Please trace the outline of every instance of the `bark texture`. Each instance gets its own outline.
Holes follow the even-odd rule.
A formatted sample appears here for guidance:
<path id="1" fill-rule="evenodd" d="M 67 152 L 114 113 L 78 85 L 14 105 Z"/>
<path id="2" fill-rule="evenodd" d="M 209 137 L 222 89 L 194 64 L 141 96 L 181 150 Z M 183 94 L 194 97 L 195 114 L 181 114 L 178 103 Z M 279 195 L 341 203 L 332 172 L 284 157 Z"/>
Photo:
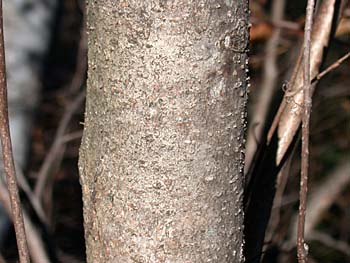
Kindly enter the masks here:
<path id="1" fill-rule="evenodd" d="M 242 262 L 243 228 L 242 196 L 243 192 L 244 133 L 246 125 L 247 80 L 248 4 L 246 0 L 169 1 L 163 0 L 102 1 L 88 0 L 89 61 L 88 86 L 84 133 L 79 164 L 84 203 L 85 232 L 88 262 L 167 262 L 171 263 Z"/>

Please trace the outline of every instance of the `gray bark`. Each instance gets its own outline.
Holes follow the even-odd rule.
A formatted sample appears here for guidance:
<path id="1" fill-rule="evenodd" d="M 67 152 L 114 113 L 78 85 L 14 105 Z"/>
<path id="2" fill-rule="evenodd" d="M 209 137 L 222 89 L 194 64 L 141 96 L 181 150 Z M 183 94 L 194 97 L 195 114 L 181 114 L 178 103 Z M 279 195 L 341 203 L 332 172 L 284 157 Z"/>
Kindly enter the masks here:
<path id="1" fill-rule="evenodd" d="M 243 230 L 242 196 L 243 189 L 244 132 L 246 124 L 247 77 L 248 4 L 246 0 L 194 1 L 190 0 L 172 1 L 141 0 L 123 1 L 110 0 L 98 1 L 88 0 L 89 61 L 88 86 L 84 133 L 79 163 L 84 204 L 85 233 L 88 262 L 189 262 L 193 263 L 212 262 L 242 262 Z"/>

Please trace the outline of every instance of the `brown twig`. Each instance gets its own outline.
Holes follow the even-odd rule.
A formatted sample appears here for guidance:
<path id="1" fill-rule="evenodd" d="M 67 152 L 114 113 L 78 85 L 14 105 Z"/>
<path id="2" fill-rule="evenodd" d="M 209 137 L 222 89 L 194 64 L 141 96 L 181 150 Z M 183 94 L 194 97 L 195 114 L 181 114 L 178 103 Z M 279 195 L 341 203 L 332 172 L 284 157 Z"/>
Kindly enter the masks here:
<path id="1" fill-rule="evenodd" d="M 278 126 L 280 119 L 280 118 L 282 114 L 284 109 L 285 109 L 286 101 L 283 99 L 277 112 L 274 118 L 270 128 L 267 135 L 267 144 L 269 144 L 270 143 L 273 136 Z"/>
<path id="2" fill-rule="evenodd" d="M 62 137 L 64 137 L 65 133 L 70 121 L 74 114 L 80 107 L 85 98 L 85 91 L 81 91 L 71 104 L 67 108 L 61 120 L 58 128 L 56 133 L 54 141 L 42 165 L 38 174 L 38 177 L 34 192 L 37 197 L 41 198 L 43 194 L 47 181 L 49 180 L 50 170 L 57 156 L 61 149 L 62 145 Z"/>
<path id="3" fill-rule="evenodd" d="M 350 256 L 350 246 L 345 242 L 338 240 L 335 239 L 329 235 L 326 234 L 318 231 L 313 231 L 310 233 L 309 240 L 311 240 L 318 241 L 329 247 L 337 250 L 343 253 L 348 256 Z"/>
<path id="4" fill-rule="evenodd" d="M 79 108 L 81 104 L 85 98 L 85 91 L 81 91 L 70 105 L 66 109 L 64 115 L 61 120 L 52 145 L 39 171 L 34 191 L 35 195 L 41 199 L 46 185 L 50 177 L 50 170 L 54 163 L 56 158 L 65 142 L 65 133 L 69 123 L 74 114 Z M 75 93 L 81 88 L 84 83 L 86 77 L 87 63 L 87 46 L 86 23 L 86 13 L 85 6 L 84 2 L 78 2 L 83 4 L 79 5 L 83 15 L 81 33 L 77 58 L 77 67 L 74 75 L 68 89 L 69 93 Z"/>
<path id="5" fill-rule="evenodd" d="M 0 133 L 4 165 L 4 169 L 6 176 L 7 184 L 10 196 L 12 215 L 16 236 L 20 263 L 29 263 L 30 259 L 26 237 L 18 189 L 15 170 L 10 134 L 8 114 L 7 91 L 6 76 L 5 55 L 4 46 L 3 25 L 2 4 L 2 0 L 0 0 Z"/>
<path id="6" fill-rule="evenodd" d="M 310 207 L 306 219 L 307 221 L 305 225 L 305 236 L 308 240 L 309 233 L 313 231 L 316 225 L 320 220 L 323 213 L 333 204 L 335 200 L 343 191 L 349 185 L 350 179 L 350 164 L 347 159 L 343 163 L 339 164 L 333 172 L 327 176 L 327 179 L 319 185 L 313 194 L 308 202 L 308 207 Z"/>
<path id="7" fill-rule="evenodd" d="M 39 232 L 31 221 L 25 210 L 23 210 L 23 215 L 25 227 L 28 239 L 28 245 L 30 254 L 33 262 L 36 263 L 50 263 L 48 256 L 44 248 L 45 247 L 43 241 L 40 236 Z M 8 215 L 12 220 L 11 210 L 11 206 L 9 193 L 4 183 L 0 179 L 0 201 Z"/>
<path id="8" fill-rule="evenodd" d="M 266 52 L 264 64 L 264 70 L 263 81 L 258 101 L 256 104 L 252 118 L 252 124 L 249 130 L 246 149 L 245 168 L 247 172 L 257 149 L 257 144 L 255 138 L 255 134 L 259 143 L 263 135 L 264 127 L 264 122 L 268 113 L 273 96 L 276 89 L 276 84 L 278 77 L 278 70 L 277 63 L 278 55 L 277 50 L 280 43 L 281 28 L 276 28 L 266 45 Z M 285 4 L 285 0 L 274 0 L 272 8 L 272 21 L 279 21 L 283 19 Z"/>
<path id="9" fill-rule="evenodd" d="M 81 138 L 83 135 L 83 130 L 79 130 L 65 135 L 61 138 L 61 143 L 63 143 L 64 144 L 74 140 L 81 139 Z"/>
<path id="10" fill-rule="evenodd" d="M 299 263 L 307 263 L 307 246 L 304 239 L 305 220 L 307 196 L 308 171 L 309 167 L 309 133 L 310 115 L 312 103 L 311 92 L 311 69 L 310 65 L 311 41 L 311 33 L 313 21 L 314 8 L 315 2 L 314 0 L 308 0 L 306 12 L 305 34 L 304 41 L 303 63 L 304 67 L 304 106 L 302 120 L 302 141 L 301 164 L 300 196 L 299 213 L 298 219 L 297 242 L 297 249 L 298 259 Z"/>
<path id="11" fill-rule="evenodd" d="M 281 170 L 277 176 L 276 185 L 276 190 L 275 197 L 273 203 L 273 210 L 272 210 L 267 233 L 265 240 L 268 241 L 272 241 L 272 240 L 276 241 L 275 234 L 277 234 L 276 228 L 278 227 L 280 219 L 281 213 L 281 209 L 285 190 L 291 170 L 291 166 L 297 149 L 301 138 L 301 134 L 299 132 L 298 136 L 297 143 L 293 146 L 292 151 L 287 160 L 281 169 Z M 280 237 L 280 235 L 282 234 L 278 233 Z M 296 201 L 298 200 L 296 197 Z"/>
<path id="12" fill-rule="evenodd" d="M 328 175 L 326 180 L 322 182 L 318 185 L 314 187 L 314 190 L 310 192 L 310 197 L 307 204 L 308 209 L 308 213 L 306 214 L 305 227 L 305 240 L 311 240 L 314 238 L 310 235 L 315 231 L 316 224 L 320 222 L 322 214 L 333 204 L 336 199 L 348 186 L 350 182 L 350 163 L 345 159 Z M 285 243 L 285 247 L 288 251 L 295 247 L 295 244 L 297 239 L 295 231 L 297 227 L 297 217 L 293 217 L 293 219 L 289 229 L 290 236 L 289 240 Z M 292 196 L 286 200 L 286 204 L 293 202 L 296 199 Z"/>
<path id="13" fill-rule="evenodd" d="M 311 81 L 314 82 L 315 82 L 319 80 L 327 74 L 338 67 L 346 60 L 350 57 L 350 52 L 349 52 L 340 58 L 335 62 L 320 73 Z"/>
<path id="14" fill-rule="evenodd" d="M 48 225 L 48 220 L 46 216 L 40 201 L 34 194 L 27 180 L 22 171 L 22 170 L 17 168 L 17 176 L 18 184 L 21 190 L 23 190 L 26 194 L 28 198 L 28 199 L 40 220 L 46 225 Z"/>
<path id="15" fill-rule="evenodd" d="M 261 19 L 256 17 L 252 17 L 251 20 L 252 23 L 255 24 L 263 23 L 267 23 L 272 26 L 276 28 L 286 29 L 288 30 L 297 31 L 302 30 L 302 25 L 301 25 L 298 23 L 293 21 L 283 20 L 281 19 L 277 20 L 273 20 Z"/>
<path id="16" fill-rule="evenodd" d="M 281 118 L 282 115 L 287 105 L 287 96 L 285 96 L 282 100 L 279 107 L 277 112 L 274 118 L 271 126 L 268 132 L 267 137 L 267 144 L 269 144 L 280 122 Z M 291 77 L 289 81 L 285 86 L 285 92 L 288 93 L 290 89 L 290 86 L 292 86 L 295 84 L 299 67 L 301 67 L 302 63 L 302 53 L 300 53 L 296 61 Z"/>
<path id="17" fill-rule="evenodd" d="M 279 140 L 276 161 L 277 165 L 282 160 L 290 145 L 302 121 L 304 93 L 303 91 L 304 81 L 303 65 L 298 63 L 297 63 L 291 80 L 288 84 L 288 89 L 284 97 L 281 112 L 282 110 L 278 123 L 278 127 L 277 131 Z M 319 72 L 319 69 L 322 63 L 324 57 L 324 53 L 329 43 L 331 36 L 333 22 L 337 19 L 338 9 L 336 4 L 336 0 L 324 0 L 320 5 L 315 20 L 312 32 L 312 37 L 310 59 L 310 70 L 311 78 L 315 78 Z M 311 88 L 311 95 L 314 91 L 314 88 Z"/>

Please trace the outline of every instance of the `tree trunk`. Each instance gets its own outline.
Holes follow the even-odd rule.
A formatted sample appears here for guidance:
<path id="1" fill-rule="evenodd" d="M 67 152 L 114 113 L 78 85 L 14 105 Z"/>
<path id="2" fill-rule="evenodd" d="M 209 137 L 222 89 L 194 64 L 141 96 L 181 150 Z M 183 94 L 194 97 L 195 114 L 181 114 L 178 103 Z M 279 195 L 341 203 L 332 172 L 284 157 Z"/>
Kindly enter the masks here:
<path id="1" fill-rule="evenodd" d="M 242 196 L 243 190 L 244 133 L 246 125 L 247 77 L 248 0 L 182 1 L 134 0 L 128 1 L 105 0 L 101 1 L 89 0 L 88 9 L 89 59 L 88 86 L 84 133 L 79 163 L 83 195 L 87 262 L 94 263 L 101 262 L 169 262 L 173 263 L 232 262 L 242 262 L 243 230 Z"/>

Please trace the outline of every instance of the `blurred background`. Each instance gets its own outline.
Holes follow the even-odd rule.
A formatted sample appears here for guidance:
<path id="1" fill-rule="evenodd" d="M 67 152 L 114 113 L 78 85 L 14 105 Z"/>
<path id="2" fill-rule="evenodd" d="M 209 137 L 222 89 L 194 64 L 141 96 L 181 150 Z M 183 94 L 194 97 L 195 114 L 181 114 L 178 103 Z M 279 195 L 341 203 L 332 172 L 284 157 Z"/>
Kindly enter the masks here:
<path id="1" fill-rule="evenodd" d="M 3 4 L 6 58 L 7 69 L 11 132 L 16 163 L 17 173 L 23 173 L 27 179 L 19 178 L 22 202 L 31 220 L 43 241 L 49 262 L 63 262 L 72 263 L 85 261 L 85 252 L 82 210 L 82 200 L 77 167 L 78 153 L 83 126 L 83 112 L 87 59 L 87 45 L 83 27 L 85 23 L 85 0 L 4 0 Z M 2 257 L 8 262 L 17 262 L 16 242 L 13 229 L 0 210 L 0 249 Z M 32 207 L 37 199 L 43 199 L 43 212 Z M 33 190 L 32 194 L 23 187 L 27 182 Z M 47 262 L 43 257 L 37 262 Z"/>
<path id="2" fill-rule="evenodd" d="M 350 262 L 350 73 L 350 60 L 346 60 L 317 83 L 313 100 L 310 129 L 310 147 L 309 188 L 305 236 L 309 249 L 309 262 Z M 248 116 L 249 128 L 247 138 L 246 160 L 248 165 L 251 161 L 252 155 L 261 136 L 266 135 L 282 99 L 302 46 L 306 1 L 302 0 L 289 1 L 279 0 L 251 0 L 251 32 L 250 60 L 251 86 L 249 99 Z M 300 134 L 296 134 L 300 141 L 292 151 L 292 157 L 287 163 L 284 174 L 278 177 L 279 185 L 276 194 L 270 220 L 265 239 L 264 254 L 264 262 L 277 262 L 282 263 L 297 262 L 295 245 L 296 231 L 296 219 L 299 202 L 300 156 L 301 145 L 300 140 Z M 348 1 L 343 16 L 336 29 L 335 35 L 330 44 L 321 67 L 321 71 L 335 62 L 350 51 L 350 11 Z M 317 1 L 318 7 L 323 1 Z"/>
<path id="3" fill-rule="evenodd" d="M 87 47 L 85 31 L 85 8 L 83 0 L 4 0 L 5 34 L 8 43 L 6 47 L 8 67 L 10 116 L 15 120 L 25 119 L 24 124 L 12 120 L 11 129 L 21 131 L 13 141 L 18 164 L 18 170 L 22 171 L 27 179 L 21 179 L 21 189 L 25 188 L 27 182 L 35 193 L 23 191 L 22 196 L 24 205 L 44 240 L 49 257 L 56 257 L 58 262 L 85 262 L 85 255 L 81 193 L 77 168 L 78 154 L 83 125 L 83 112 L 87 59 Z M 310 163 L 309 198 L 307 212 L 310 216 L 306 236 L 309 247 L 309 262 L 350 262 L 350 73 L 350 59 L 346 61 L 318 82 L 312 108 L 310 139 Z M 251 81 L 248 115 L 250 125 L 247 134 L 247 165 L 251 163 L 260 138 L 267 133 L 283 96 L 285 87 L 294 67 L 302 44 L 306 0 L 287 1 L 281 0 L 250 0 L 251 14 L 250 75 Z M 297 263 L 294 243 L 296 217 L 298 206 L 300 163 L 300 145 L 298 145 L 288 166 L 288 176 L 284 177 L 273 208 L 264 246 L 264 262 Z M 322 68 L 326 68 L 350 51 L 350 10 L 347 6 L 327 53 Z M 14 231 L 4 218 L 0 227 L 0 253 L 7 262 L 15 262 L 17 255 Z M 32 204 L 38 197 L 44 200 L 43 211 L 36 211 Z M 24 86 L 33 86 L 29 91 L 23 91 Z M 23 74 L 22 83 L 17 81 Z M 15 61 L 24 61 L 19 64 Z"/>

